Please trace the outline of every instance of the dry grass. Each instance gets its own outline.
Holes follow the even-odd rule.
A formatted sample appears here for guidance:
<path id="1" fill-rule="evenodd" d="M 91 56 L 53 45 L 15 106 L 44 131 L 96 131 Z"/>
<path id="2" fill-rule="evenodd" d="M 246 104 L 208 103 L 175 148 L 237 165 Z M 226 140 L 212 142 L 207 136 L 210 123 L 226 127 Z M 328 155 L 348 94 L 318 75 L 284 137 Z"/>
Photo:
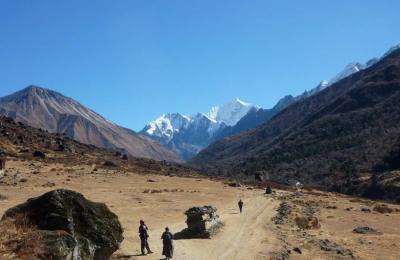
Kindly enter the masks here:
<path id="1" fill-rule="evenodd" d="M 33 227 L 29 223 L 25 215 L 17 215 L 14 219 L 8 218 L 0 222 L 0 251 L 1 259 L 33 259 L 37 256 L 41 255 L 41 248 L 38 242 L 40 240 L 40 236 Z"/>

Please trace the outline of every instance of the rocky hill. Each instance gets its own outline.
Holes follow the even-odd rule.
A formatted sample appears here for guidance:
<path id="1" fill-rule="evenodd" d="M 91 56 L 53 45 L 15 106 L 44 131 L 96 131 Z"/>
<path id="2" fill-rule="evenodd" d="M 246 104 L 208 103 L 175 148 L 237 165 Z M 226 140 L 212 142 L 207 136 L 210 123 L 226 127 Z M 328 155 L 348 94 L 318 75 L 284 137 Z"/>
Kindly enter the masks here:
<path id="1" fill-rule="evenodd" d="M 30 86 L 9 96 L 0 98 L 0 114 L 5 115 L 25 124 L 38 128 L 44 129 L 54 133 L 64 133 L 68 136 L 80 142 L 95 145 L 99 147 L 116 149 L 136 157 L 149 158 L 159 160 L 176 161 L 180 161 L 179 157 L 173 152 L 147 137 L 138 134 L 133 131 L 115 124 L 104 118 L 100 115 L 84 106 L 78 102 L 57 92 L 36 86 Z"/>
<path id="2" fill-rule="evenodd" d="M 295 102 L 309 97 L 318 93 L 333 84 L 342 79 L 367 68 L 371 66 L 377 62 L 378 58 L 373 58 L 364 64 L 352 62 L 346 65 L 343 70 L 336 74 L 332 79 L 328 80 L 323 80 L 315 87 L 309 90 L 304 91 L 303 93 L 297 96 L 288 95 L 280 99 L 273 107 L 269 109 L 257 108 L 253 108 L 234 125 L 225 127 L 214 139 L 215 141 L 250 130 L 257 127 L 262 124 L 265 123 L 281 111 L 287 107 Z"/>
<path id="3" fill-rule="evenodd" d="M 0 148 L 5 151 L 7 158 L 18 158 L 22 160 L 39 160 L 46 163 L 59 163 L 69 165 L 83 164 L 92 166 L 92 170 L 95 171 L 99 168 L 112 168 L 122 170 L 129 170 L 137 172 L 146 173 L 185 175 L 190 175 L 195 173 L 188 168 L 176 163 L 163 161 L 158 161 L 151 159 L 133 157 L 114 150 L 99 148 L 93 145 L 89 145 L 81 143 L 70 138 L 64 134 L 54 133 L 50 133 L 46 130 L 34 128 L 15 121 L 11 118 L 0 116 Z M 6 171 L 8 169 L 6 161 Z"/>
<path id="4" fill-rule="evenodd" d="M 363 195 L 395 198 L 398 193 L 398 174 L 386 171 L 397 169 L 400 152 L 400 49 L 394 49 L 373 65 L 349 76 L 333 84 L 329 87 L 310 97 L 296 102 L 279 113 L 268 122 L 253 130 L 224 139 L 211 145 L 192 160 L 191 164 L 212 174 L 248 176 L 260 171 L 269 179 L 285 183 L 292 183 L 298 180 L 322 188 Z M 382 188 L 385 192 L 375 192 Z"/>

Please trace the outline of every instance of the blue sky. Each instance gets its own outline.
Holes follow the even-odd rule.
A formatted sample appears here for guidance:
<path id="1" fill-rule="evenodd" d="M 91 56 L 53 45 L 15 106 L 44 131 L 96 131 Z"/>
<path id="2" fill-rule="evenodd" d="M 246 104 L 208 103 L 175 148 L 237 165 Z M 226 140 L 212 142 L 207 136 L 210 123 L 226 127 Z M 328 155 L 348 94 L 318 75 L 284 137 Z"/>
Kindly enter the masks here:
<path id="1" fill-rule="evenodd" d="M 348 63 L 354 61 L 364 62 L 373 57 L 382 55 L 389 47 L 400 43 L 400 1 L 334 0 L 297 1 L 281 0 L 272 1 L 214 0 L 174 0 L 62 1 L 36 1 L 2 0 L 0 4 L 0 96 L 6 95 L 33 84 L 53 89 L 77 100 L 115 122 L 139 131 L 146 122 L 166 112 L 180 112 L 188 114 L 205 110 L 214 105 L 225 103 L 237 97 L 243 100 L 268 108 L 274 105 L 278 99 L 287 94 L 298 94 L 317 85 L 320 80 L 331 78 Z"/>

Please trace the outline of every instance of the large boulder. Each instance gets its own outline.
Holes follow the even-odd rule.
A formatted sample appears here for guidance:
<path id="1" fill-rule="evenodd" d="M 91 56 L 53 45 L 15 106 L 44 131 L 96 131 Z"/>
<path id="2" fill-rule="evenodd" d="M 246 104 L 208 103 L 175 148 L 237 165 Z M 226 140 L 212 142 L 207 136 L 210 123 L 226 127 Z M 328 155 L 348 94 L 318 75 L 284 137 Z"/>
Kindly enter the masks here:
<path id="1" fill-rule="evenodd" d="M 193 207 L 184 212 L 187 217 L 186 223 L 188 228 L 183 231 L 184 236 L 188 238 L 209 238 L 216 233 L 218 229 L 222 226 L 222 222 L 217 214 L 217 208 L 210 206 L 205 206 L 201 207 Z"/>
<path id="2" fill-rule="evenodd" d="M 34 227 L 34 232 L 38 233 L 41 256 L 47 259 L 94 259 L 99 260 L 108 259 L 118 248 L 123 239 L 123 230 L 117 216 L 109 210 L 105 204 L 101 203 L 97 203 L 87 200 L 82 194 L 69 190 L 59 189 L 44 194 L 38 197 L 30 199 L 24 203 L 12 208 L 8 209 L 3 216 L 2 220 L 17 218 L 23 216 L 30 225 Z"/>

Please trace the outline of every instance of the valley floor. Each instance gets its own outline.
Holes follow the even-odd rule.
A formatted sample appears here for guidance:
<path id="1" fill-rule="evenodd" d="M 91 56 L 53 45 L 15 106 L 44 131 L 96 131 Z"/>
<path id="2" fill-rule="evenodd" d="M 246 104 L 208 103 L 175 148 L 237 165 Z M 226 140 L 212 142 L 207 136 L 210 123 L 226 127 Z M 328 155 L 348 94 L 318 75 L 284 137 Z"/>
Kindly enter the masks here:
<path id="1" fill-rule="evenodd" d="M 160 237 L 165 226 L 169 226 L 173 233 L 186 228 L 184 211 L 193 206 L 214 205 L 225 224 L 218 234 L 211 239 L 175 240 L 175 259 L 275 259 L 281 256 L 292 259 L 400 259 L 400 206 L 387 204 L 394 212 L 381 214 L 372 209 L 381 203 L 348 197 L 336 194 L 305 191 L 299 194 L 287 191 L 277 191 L 272 195 L 264 195 L 263 190 L 246 187 L 230 187 L 219 181 L 213 181 L 205 178 L 139 174 L 120 170 L 109 170 L 103 169 L 93 172 L 93 166 L 89 165 L 68 166 L 61 164 L 50 164 L 37 161 L 26 161 L 16 160 L 8 162 L 7 174 L 0 184 L 0 216 L 7 209 L 28 199 L 57 188 L 65 188 L 77 191 L 85 195 L 88 199 L 106 203 L 113 212 L 117 214 L 124 228 L 124 240 L 119 251 L 114 254 L 114 259 L 161 259 L 162 244 Z M 140 256 L 140 245 L 137 232 L 139 219 L 145 220 L 150 229 L 150 245 L 155 254 Z M 314 229 L 299 229 L 294 218 L 304 215 L 317 217 L 321 226 Z M 291 210 L 290 214 L 281 214 L 279 224 L 271 219 L 277 214 L 277 209 L 284 200 Z M 366 226 L 374 228 L 378 233 L 358 234 L 351 231 L 358 226 Z M 244 213 L 238 214 L 237 201 L 241 198 L 244 202 Z M 301 254 L 295 251 L 295 247 L 300 248 Z"/>

